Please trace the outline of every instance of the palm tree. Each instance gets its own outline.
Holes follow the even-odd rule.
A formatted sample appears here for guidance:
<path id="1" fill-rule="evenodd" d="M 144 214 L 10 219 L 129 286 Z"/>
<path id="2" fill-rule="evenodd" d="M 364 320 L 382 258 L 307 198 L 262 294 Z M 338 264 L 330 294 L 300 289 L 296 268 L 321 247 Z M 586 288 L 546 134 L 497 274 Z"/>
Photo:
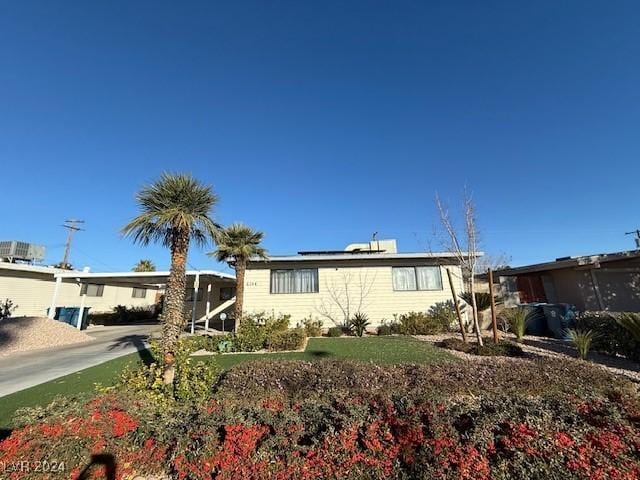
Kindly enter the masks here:
<path id="1" fill-rule="evenodd" d="M 161 319 L 162 325 L 162 344 L 165 384 L 173 383 L 175 372 L 175 353 L 176 345 L 185 325 L 184 307 L 186 284 L 186 265 L 190 242 L 203 246 L 216 237 L 221 227 L 211 219 L 212 211 L 218 200 L 211 187 L 201 183 L 188 174 L 163 173 L 155 183 L 145 186 L 137 193 L 136 200 L 142 212 L 123 227 L 122 234 L 145 246 L 152 242 L 159 242 L 170 249 L 171 257 L 170 273 L 167 283 L 164 308 Z"/>
<path id="2" fill-rule="evenodd" d="M 235 323 L 236 330 L 242 315 L 243 305 L 244 279 L 247 263 L 252 257 L 267 258 L 267 251 L 259 245 L 264 237 L 263 233 L 241 223 L 235 223 L 230 226 L 222 230 L 216 240 L 218 249 L 209 254 L 221 262 L 226 262 L 235 269 L 236 275 L 236 299 L 234 311 Z"/>
<path id="3" fill-rule="evenodd" d="M 156 271 L 156 267 L 153 261 L 148 259 L 142 259 L 137 262 L 133 269 L 134 272 L 154 272 Z"/>

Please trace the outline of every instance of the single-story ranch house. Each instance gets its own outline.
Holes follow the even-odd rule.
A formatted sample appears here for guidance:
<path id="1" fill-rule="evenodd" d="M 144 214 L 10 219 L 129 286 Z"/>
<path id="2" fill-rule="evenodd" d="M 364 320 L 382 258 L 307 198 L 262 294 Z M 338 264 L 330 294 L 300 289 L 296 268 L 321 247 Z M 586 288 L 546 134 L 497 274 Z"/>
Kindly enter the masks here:
<path id="1" fill-rule="evenodd" d="M 272 256 L 265 260 L 254 259 L 248 265 L 245 278 L 243 310 L 248 313 L 264 311 L 276 313 L 290 314 L 292 326 L 307 318 L 322 319 L 325 326 L 344 323 L 345 318 L 360 311 L 367 314 L 372 327 L 393 319 L 394 315 L 415 311 L 426 311 L 435 303 L 451 300 L 452 296 L 445 268 L 450 269 L 457 293 L 464 291 L 461 270 L 454 255 L 450 253 L 398 253 L 395 240 L 376 240 L 366 243 L 351 244 L 341 251 L 308 251 L 289 256 Z"/>
<path id="2" fill-rule="evenodd" d="M 555 261 L 500 270 L 494 273 L 494 278 L 499 278 L 502 290 L 506 297 L 516 303 L 546 302 L 551 303 L 567 303 L 573 305 L 579 310 L 633 311 L 640 312 L 640 250 L 633 250 L 604 254 L 557 258 Z"/>

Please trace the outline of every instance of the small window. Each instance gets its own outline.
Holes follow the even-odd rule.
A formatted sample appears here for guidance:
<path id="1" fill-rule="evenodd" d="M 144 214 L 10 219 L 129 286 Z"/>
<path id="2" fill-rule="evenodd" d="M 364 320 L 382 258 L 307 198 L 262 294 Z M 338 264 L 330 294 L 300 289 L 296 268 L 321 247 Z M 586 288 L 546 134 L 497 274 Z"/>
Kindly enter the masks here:
<path id="1" fill-rule="evenodd" d="M 422 266 L 418 267 L 392 267 L 393 289 L 397 291 L 436 290 L 443 290 L 440 267 L 436 266 Z"/>
<path id="2" fill-rule="evenodd" d="M 146 298 L 147 290 L 146 288 L 142 288 L 134 287 L 132 290 L 132 298 Z"/>
<path id="3" fill-rule="evenodd" d="M 103 297 L 104 285 L 92 284 L 82 284 L 81 291 L 81 295 L 85 295 L 92 297 Z"/>
<path id="4" fill-rule="evenodd" d="M 235 288 L 233 287 L 221 287 L 220 290 L 220 301 L 227 301 L 231 299 L 232 299 L 235 294 Z"/>
<path id="5" fill-rule="evenodd" d="M 318 282 L 318 268 L 313 269 L 293 269 L 271 270 L 271 294 L 277 294 L 310 293 L 316 293 L 319 291 Z"/>
<path id="6" fill-rule="evenodd" d="M 194 300 L 194 293 L 195 289 L 193 288 L 189 288 L 191 289 L 187 289 L 186 301 L 189 302 L 193 302 Z M 197 301 L 201 301 L 203 297 L 203 290 L 199 288 L 197 296 Z"/>

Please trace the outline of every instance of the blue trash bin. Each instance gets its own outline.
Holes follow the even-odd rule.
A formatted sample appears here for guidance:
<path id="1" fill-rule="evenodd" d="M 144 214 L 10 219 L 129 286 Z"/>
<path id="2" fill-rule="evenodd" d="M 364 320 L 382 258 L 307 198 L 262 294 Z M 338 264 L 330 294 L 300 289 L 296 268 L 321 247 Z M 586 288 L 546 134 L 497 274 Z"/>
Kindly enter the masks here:
<path id="1" fill-rule="evenodd" d="M 54 319 L 68 324 L 76 328 L 77 328 L 80 309 L 79 307 L 56 307 Z M 91 307 L 85 307 L 83 315 L 82 323 L 81 328 L 82 330 L 86 329 L 88 322 L 88 313 Z M 49 311 L 47 308 L 47 315 Z"/>
<path id="2" fill-rule="evenodd" d="M 527 317 L 526 334 L 537 336 L 545 336 L 549 335 L 549 332 L 542 303 L 531 303 L 529 304 L 523 304 L 519 307 L 525 310 Z"/>
<path id="3" fill-rule="evenodd" d="M 567 329 L 575 327 L 575 308 L 569 304 L 547 304 L 542 306 L 548 327 L 555 338 L 560 339 L 567 340 Z"/>

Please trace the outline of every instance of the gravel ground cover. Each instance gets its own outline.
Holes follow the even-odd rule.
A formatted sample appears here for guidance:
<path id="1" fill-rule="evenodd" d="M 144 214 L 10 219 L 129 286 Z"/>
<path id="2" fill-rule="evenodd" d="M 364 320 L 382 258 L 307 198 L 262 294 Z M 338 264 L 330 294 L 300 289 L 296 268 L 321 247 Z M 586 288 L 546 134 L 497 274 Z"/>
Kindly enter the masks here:
<path id="1" fill-rule="evenodd" d="M 16 317 L 0 321 L 0 356 L 5 356 L 21 352 L 91 341 L 91 337 L 71 326 L 62 322 L 43 317 Z"/>
<path id="2" fill-rule="evenodd" d="M 576 350 L 569 344 L 560 340 L 544 337 L 540 337 L 527 335 L 524 339 L 524 343 L 519 344 L 525 353 L 524 357 L 519 358 L 507 357 L 493 357 L 491 361 L 502 363 L 519 362 L 546 357 L 576 361 Z M 635 382 L 640 382 L 640 364 L 623 357 L 617 357 L 591 352 L 588 357 L 588 361 L 613 373 L 623 375 Z M 456 337 L 461 338 L 459 334 L 450 333 L 444 334 L 414 337 L 428 343 L 436 345 L 446 338 Z M 446 351 L 463 359 L 481 362 L 485 361 L 487 357 L 483 357 L 450 350 Z M 501 337 L 514 341 L 515 337 L 511 334 L 501 333 Z M 475 341 L 474 334 L 468 334 L 468 340 Z M 491 334 L 485 332 L 486 336 Z"/>

